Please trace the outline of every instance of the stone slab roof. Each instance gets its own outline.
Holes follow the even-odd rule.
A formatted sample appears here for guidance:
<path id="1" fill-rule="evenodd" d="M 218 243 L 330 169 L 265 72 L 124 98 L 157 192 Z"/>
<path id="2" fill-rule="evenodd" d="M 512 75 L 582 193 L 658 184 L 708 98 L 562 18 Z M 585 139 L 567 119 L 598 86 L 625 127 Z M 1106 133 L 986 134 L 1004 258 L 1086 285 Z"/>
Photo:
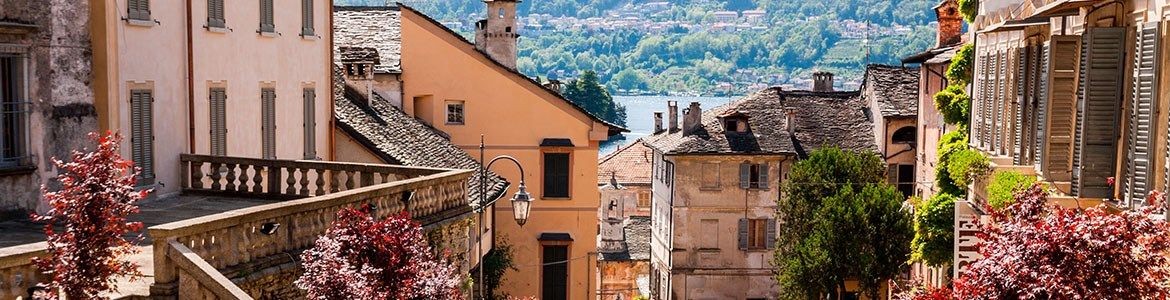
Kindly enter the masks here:
<path id="1" fill-rule="evenodd" d="M 862 99 L 868 103 L 875 103 L 878 107 L 874 108 L 874 112 L 880 112 L 883 117 L 912 117 L 917 115 L 918 108 L 919 76 L 919 67 L 904 67 L 874 64 L 867 65 L 862 87 Z"/>
<path id="2" fill-rule="evenodd" d="M 792 154 L 803 156 L 814 149 L 824 146 L 831 146 L 860 151 L 875 151 L 877 147 L 872 136 L 872 124 L 863 112 L 864 105 L 858 92 L 832 92 L 784 91 L 778 87 L 771 87 L 730 103 L 703 112 L 701 123 L 692 135 L 684 135 L 681 130 L 665 130 L 642 139 L 650 147 L 668 154 Z M 720 116 L 731 116 L 746 115 L 749 129 L 745 133 L 726 132 L 720 121 Z M 786 116 L 788 108 L 795 111 L 795 136 L 788 133 Z"/>
<path id="3" fill-rule="evenodd" d="M 369 48 L 376 49 L 380 61 L 374 66 L 375 73 L 401 73 L 401 64 L 400 60 L 401 52 L 400 10 L 395 6 L 335 6 L 333 16 L 334 58 L 336 63 L 342 60 L 340 49 L 344 47 L 353 48 Z"/>
<path id="4" fill-rule="evenodd" d="M 621 184 L 651 184 L 652 163 L 653 151 L 640 141 L 635 141 L 629 145 L 624 146 L 600 159 L 598 166 L 598 184 L 609 184 L 612 175 Z"/>
<path id="5" fill-rule="evenodd" d="M 625 251 L 617 252 L 601 252 L 598 259 L 604 261 L 617 261 L 646 260 L 650 260 L 651 218 L 647 216 L 631 216 L 624 221 L 623 228 Z"/>
<path id="6" fill-rule="evenodd" d="M 360 93 L 352 89 L 347 89 L 339 69 L 335 67 L 335 106 L 334 113 L 339 128 L 381 158 L 394 164 L 426 167 L 479 170 L 479 162 L 445 138 L 438 130 L 424 124 L 375 94 L 375 99 L 363 99 Z M 491 201 L 503 195 L 509 185 L 503 178 L 493 173 L 489 173 L 486 187 L 488 200 Z M 469 180 L 468 193 L 471 203 L 478 203 L 480 192 L 479 174 L 475 173 Z"/>

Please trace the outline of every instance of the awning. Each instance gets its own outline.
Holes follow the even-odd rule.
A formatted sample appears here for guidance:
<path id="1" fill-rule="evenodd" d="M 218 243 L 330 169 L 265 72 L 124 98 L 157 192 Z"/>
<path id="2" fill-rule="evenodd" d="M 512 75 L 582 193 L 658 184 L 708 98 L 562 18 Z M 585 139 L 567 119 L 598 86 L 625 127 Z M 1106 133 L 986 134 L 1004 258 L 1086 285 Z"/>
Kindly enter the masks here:
<path id="1" fill-rule="evenodd" d="M 566 138 L 546 138 L 542 140 L 540 147 L 573 147 L 574 145 L 570 139 Z"/>
<path id="2" fill-rule="evenodd" d="M 994 24 L 978 32 L 979 34 L 1011 31 L 1022 30 L 1032 26 L 1041 26 L 1049 24 L 1049 19 L 1046 17 L 1031 17 L 1031 18 L 1020 20 L 1010 20 Z"/>
<path id="3" fill-rule="evenodd" d="M 547 233 L 541 233 L 537 240 L 541 241 L 572 241 L 574 240 L 569 233 L 551 233 L 545 232 Z"/>
<path id="4" fill-rule="evenodd" d="M 1091 0 L 1059 0 L 1047 4 L 1041 7 L 1037 8 L 1029 18 L 1044 18 L 1065 16 L 1078 15 L 1080 8 L 1097 4 L 1106 3 L 1111 1 Z"/>

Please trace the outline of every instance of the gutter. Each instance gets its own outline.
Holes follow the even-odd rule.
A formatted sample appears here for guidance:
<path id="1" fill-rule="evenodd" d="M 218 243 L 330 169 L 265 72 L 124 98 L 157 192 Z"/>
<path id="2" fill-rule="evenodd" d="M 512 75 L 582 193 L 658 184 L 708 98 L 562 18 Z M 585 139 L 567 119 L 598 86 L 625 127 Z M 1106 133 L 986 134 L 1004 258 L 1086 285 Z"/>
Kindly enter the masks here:
<path id="1" fill-rule="evenodd" d="M 194 110 L 195 102 L 194 96 L 193 61 L 193 52 L 192 13 L 191 8 L 192 4 L 192 0 L 185 0 L 186 4 L 185 8 L 186 12 L 186 34 L 187 78 L 188 114 L 188 133 L 189 153 L 196 154 L 196 146 L 195 137 L 196 131 L 194 123 L 195 121 L 195 114 Z"/>

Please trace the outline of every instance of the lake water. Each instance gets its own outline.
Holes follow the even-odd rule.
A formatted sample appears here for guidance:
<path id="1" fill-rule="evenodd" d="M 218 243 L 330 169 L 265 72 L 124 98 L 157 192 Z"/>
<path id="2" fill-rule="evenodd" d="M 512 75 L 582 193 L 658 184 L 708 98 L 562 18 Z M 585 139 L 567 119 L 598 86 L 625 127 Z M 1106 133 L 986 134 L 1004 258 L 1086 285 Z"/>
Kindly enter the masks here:
<path id="1" fill-rule="evenodd" d="M 633 142 L 652 133 L 654 124 L 653 112 L 658 111 L 664 112 L 664 127 L 667 126 L 668 118 L 665 114 L 667 110 L 667 101 L 677 101 L 679 106 L 679 122 L 681 127 L 682 118 L 681 113 L 692 102 L 699 102 L 703 111 L 727 103 L 733 99 L 737 99 L 741 96 L 736 96 L 732 98 L 726 97 L 683 97 L 661 96 L 614 96 L 614 102 L 627 106 L 627 126 L 630 132 L 604 142 L 600 146 L 600 156 L 604 156 L 623 146 Z"/>

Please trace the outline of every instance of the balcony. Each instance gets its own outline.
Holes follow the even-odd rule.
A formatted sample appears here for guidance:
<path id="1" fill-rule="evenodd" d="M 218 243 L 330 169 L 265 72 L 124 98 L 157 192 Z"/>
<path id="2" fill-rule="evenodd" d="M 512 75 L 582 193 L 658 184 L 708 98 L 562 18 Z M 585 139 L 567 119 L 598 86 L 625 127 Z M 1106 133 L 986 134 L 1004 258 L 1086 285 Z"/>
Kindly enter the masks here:
<path id="1" fill-rule="evenodd" d="M 471 216 L 466 184 L 473 171 L 334 162 L 273 160 L 183 154 L 181 158 L 182 197 L 143 204 L 141 213 L 133 218 L 149 225 L 146 244 L 139 247 L 143 252 L 130 259 L 142 264 L 144 274 L 153 275 L 153 282 L 133 284 L 119 279 L 120 296 L 154 296 L 188 298 L 250 299 L 255 298 L 286 298 L 297 291 L 292 283 L 299 271 L 299 255 L 327 229 L 339 209 L 369 204 L 375 207 L 373 214 L 379 219 L 405 210 L 428 230 Z M 0 248 L 0 300 L 27 295 L 29 288 L 45 278 L 30 265 L 29 259 L 44 254 L 44 242 Z M 39 226 L 25 221 L 0 222 L 0 230 L 25 232 L 3 240 L 0 246 L 9 246 L 17 239 L 29 243 L 43 240 L 43 234 L 38 236 Z"/>

